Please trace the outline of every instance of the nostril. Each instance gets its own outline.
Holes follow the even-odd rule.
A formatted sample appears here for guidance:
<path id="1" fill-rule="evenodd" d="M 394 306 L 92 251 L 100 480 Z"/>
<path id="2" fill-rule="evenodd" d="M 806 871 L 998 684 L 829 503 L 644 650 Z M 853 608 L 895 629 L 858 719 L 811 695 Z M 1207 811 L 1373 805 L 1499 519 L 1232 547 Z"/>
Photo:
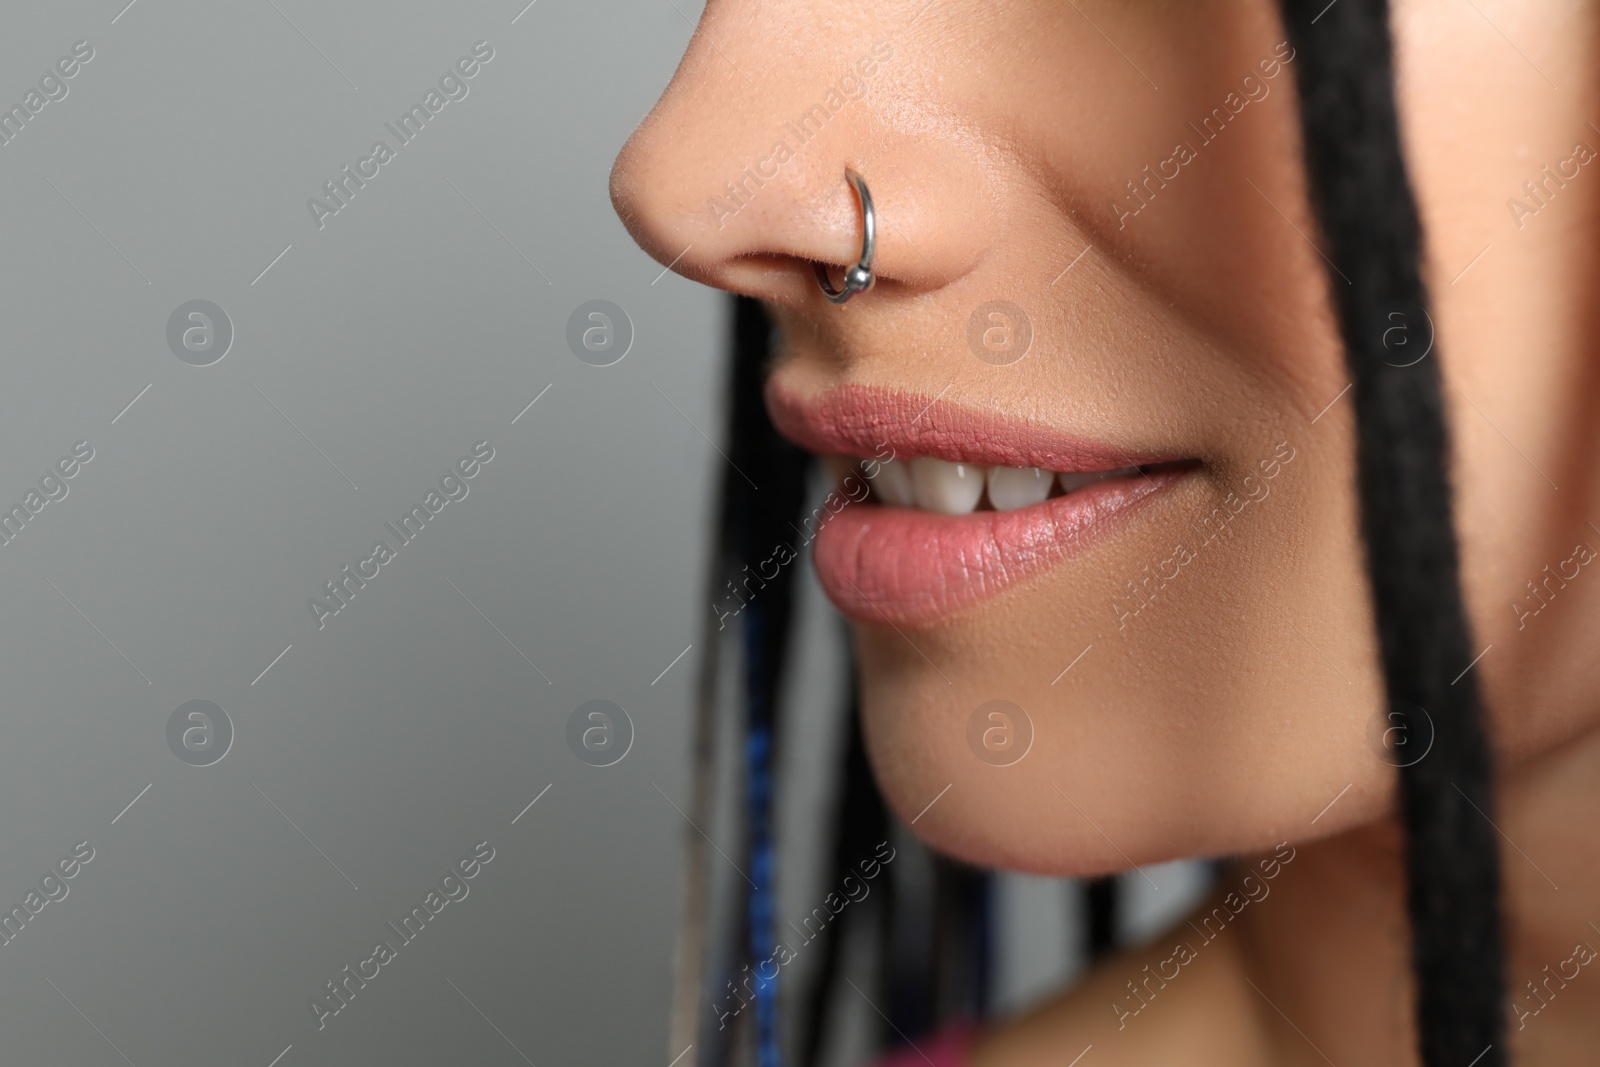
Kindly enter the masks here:
<path id="1" fill-rule="evenodd" d="M 685 269 L 685 263 L 677 264 L 678 271 L 697 280 L 793 306 L 806 304 L 825 298 L 838 304 L 875 288 L 882 279 L 856 262 L 846 263 L 791 254 L 763 252 L 739 254 L 718 264 L 704 264 L 702 269 Z"/>
<path id="2" fill-rule="evenodd" d="M 821 263 L 813 263 L 814 278 L 826 299 L 835 304 L 844 304 L 854 296 L 872 289 L 876 280 L 874 273 L 863 261 L 845 267 L 843 274 L 843 284 L 836 288 L 832 281 L 831 270 Z"/>

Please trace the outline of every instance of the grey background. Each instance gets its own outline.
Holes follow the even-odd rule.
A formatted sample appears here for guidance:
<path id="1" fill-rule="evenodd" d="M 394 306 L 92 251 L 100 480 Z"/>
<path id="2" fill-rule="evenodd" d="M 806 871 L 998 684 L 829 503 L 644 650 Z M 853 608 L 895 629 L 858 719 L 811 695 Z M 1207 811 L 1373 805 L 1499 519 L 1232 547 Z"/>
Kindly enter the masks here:
<path id="1" fill-rule="evenodd" d="M 715 436 L 724 303 L 669 273 L 637 251 L 610 209 L 606 179 L 614 154 L 668 80 L 699 12 L 689 0 L 323 3 L 306 0 L 55 0 L 8 6 L 0 47 L 0 104 L 11 106 L 80 39 L 96 54 L 0 153 L 0 337 L 0 505 L 10 506 L 81 439 L 95 457 L 0 553 L 0 910 L 13 908 L 77 841 L 96 856 L 0 953 L 0 1060 L 52 1064 L 664 1064 L 683 817 L 687 716 L 698 626 Z M 458 858 L 486 839 L 496 852 L 469 889 L 320 1031 L 306 1000 L 370 949 Z M 496 458 L 321 631 L 305 603 L 377 541 L 478 440 L 491 441 Z M 496 53 L 454 101 L 319 230 L 305 202 L 354 162 L 479 39 Z M 1011 879 L 1003 1000 L 1018 1004 L 1067 973 L 1067 947 L 1042 953 L 1030 913 L 1065 930 L 1060 883 Z M 586 366 L 565 346 L 568 313 L 591 298 L 622 305 L 636 332 L 631 353 L 613 367 Z M 592 768 L 565 745 L 567 716 L 589 699 L 613 700 L 633 719 L 634 747 L 617 766 Z M 182 763 L 165 742 L 168 716 L 193 699 L 216 701 L 234 723 L 233 749 L 207 768 Z M 233 321 L 232 350 L 208 368 L 182 363 L 165 343 L 168 315 L 193 299 L 213 300 Z M 813 745 L 801 778 L 820 796 L 832 767 Z M 812 595 L 808 641 L 834 625 Z M 830 688 L 806 689 L 807 707 L 833 707 Z M 801 813 L 784 824 L 791 839 L 815 832 Z"/>

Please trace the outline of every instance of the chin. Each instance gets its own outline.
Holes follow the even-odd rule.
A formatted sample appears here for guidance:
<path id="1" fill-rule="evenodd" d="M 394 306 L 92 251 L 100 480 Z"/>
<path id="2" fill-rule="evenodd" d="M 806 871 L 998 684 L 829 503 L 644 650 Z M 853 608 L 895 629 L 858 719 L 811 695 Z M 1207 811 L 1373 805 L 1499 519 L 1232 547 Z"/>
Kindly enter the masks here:
<path id="1" fill-rule="evenodd" d="M 1363 701 L 1324 687 L 1320 698 L 1298 697 L 1287 710 L 1275 687 L 1255 688 L 1231 672 L 1191 671 L 1180 685 L 1178 669 L 1136 669 L 1150 658 L 1138 650 L 1113 651 L 1074 667 L 1070 684 L 1051 685 L 1051 671 L 1020 685 L 1038 671 L 1039 650 L 989 619 L 906 633 L 884 626 L 858 628 L 864 738 L 879 788 L 891 810 L 914 834 L 940 853 L 980 866 L 1062 877 L 1092 876 L 1183 858 L 1245 854 L 1327 836 L 1373 820 L 1393 809 L 1393 771 L 1370 751 Z M 993 611 L 1015 620 L 1023 604 Z M 986 747 L 985 731 L 1000 743 Z"/>

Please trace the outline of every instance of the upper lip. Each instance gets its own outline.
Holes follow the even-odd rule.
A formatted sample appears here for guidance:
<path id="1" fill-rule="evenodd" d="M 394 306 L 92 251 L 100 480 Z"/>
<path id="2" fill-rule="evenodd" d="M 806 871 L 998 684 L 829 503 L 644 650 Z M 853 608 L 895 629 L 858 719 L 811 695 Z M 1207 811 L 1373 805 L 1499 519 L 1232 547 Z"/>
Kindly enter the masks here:
<path id="1" fill-rule="evenodd" d="M 780 433 L 813 453 L 904 459 L 925 456 L 958 463 L 1025 468 L 1036 467 L 1055 472 L 1094 472 L 1171 461 L 1182 457 L 1121 448 L 991 413 L 979 412 L 947 402 L 889 388 L 860 385 L 839 386 L 807 398 L 768 380 L 765 394 L 767 410 Z"/>

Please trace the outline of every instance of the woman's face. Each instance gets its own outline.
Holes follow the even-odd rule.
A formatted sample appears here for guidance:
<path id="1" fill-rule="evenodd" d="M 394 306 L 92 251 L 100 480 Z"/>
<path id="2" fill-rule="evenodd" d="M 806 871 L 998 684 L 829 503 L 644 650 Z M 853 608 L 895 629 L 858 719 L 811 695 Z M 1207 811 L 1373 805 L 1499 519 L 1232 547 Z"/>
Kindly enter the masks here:
<path id="1" fill-rule="evenodd" d="M 866 467 L 876 500 L 846 507 L 813 542 L 821 585 L 856 626 L 869 753 L 890 804 L 937 847 L 974 861 L 1042 872 L 1083 873 L 1327 834 L 1385 814 L 1394 803 L 1394 764 L 1425 749 L 1426 737 L 1389 751 L 1353 485 L 1352 402 L 1328 303 L 1330 267 L 1307 202 L 1295 102 L 1295 58 L 1270 1 L 886 0 L 872 4 L 712 0 L 672 84 L 621 154 L 612 178 L 617 210 L 643 248 L 687 277 L 761 298 L 781 332 L 767 405 L 782 431 L 822 455 L 898 460 Z M 1594 446 L 1600 365 L 1590 358 L 1600 138 L 1592 78 L 1596 25 L 1580 4 L 1414 0 L 1395 11 L 1404 141 L 1426 228 L 1432 320 L 1402 310 L 1379 328 L 1397 363 L 1438 358 L 1445 375 L 1465 584 L 1497 746 L 1506 765 L 1523 762 L 1593 724 L 1600 589 Z M 862 223 L 843 168 L 865 176 L 878 212 L 877 288 L 840 307 L 821 298 L 810 264 L 854 262 Z"/>

